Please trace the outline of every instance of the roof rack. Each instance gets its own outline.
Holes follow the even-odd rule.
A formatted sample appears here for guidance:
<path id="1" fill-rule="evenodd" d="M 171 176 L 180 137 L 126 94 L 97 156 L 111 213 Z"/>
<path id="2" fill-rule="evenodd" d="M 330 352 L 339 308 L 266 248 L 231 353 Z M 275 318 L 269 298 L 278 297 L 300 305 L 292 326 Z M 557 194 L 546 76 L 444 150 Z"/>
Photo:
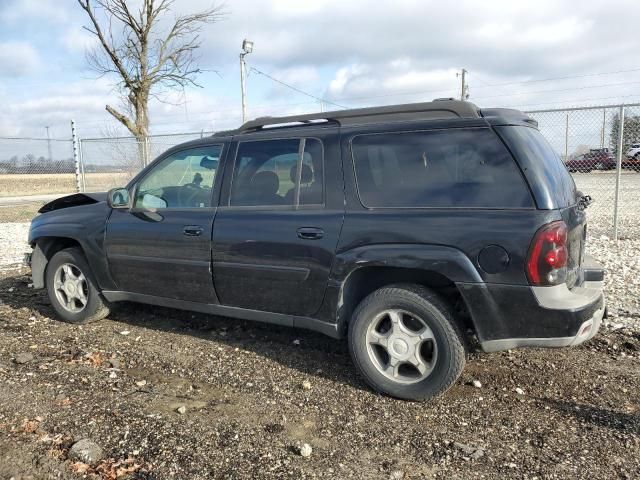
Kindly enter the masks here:
<path id="1" fill-rule="evenodd" d="M 297 124 L 335 123 L 341 125 L 349 125 L 367 123 L 377 123 L 389 121 L 416 120 L 456 118 L 479 118 L 480 114 L 477 106 L 470 102 L 448 99 L 438 99 L 432 102 L 428 102 L 353 109 L 278 117 L 261 117 L 247 122 L 233 132 L 220 132 L 225 134 L 236 133 L 242 133 L 261 130 L 267 127 L 289 126 Z"/>

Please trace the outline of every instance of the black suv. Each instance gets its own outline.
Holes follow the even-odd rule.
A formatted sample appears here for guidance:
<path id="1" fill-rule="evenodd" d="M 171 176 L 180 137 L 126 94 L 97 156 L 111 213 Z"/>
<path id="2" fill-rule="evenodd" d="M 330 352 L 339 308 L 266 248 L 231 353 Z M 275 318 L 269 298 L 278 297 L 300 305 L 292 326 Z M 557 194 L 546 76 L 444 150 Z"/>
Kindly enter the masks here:
<path id="1" fill-rule="evenodd" d="M 128 185 L 105 194 L 75 194 L 46 204 L 32 223 L 29 240 L 33 248 L 31 263 L 34 287 L 47 289 L 51 302 L 62 320 L 79 324 L 105 317 L 111 303 L 125 300 L 310 329 L 338 338 L 347 337 L 353 361 L 368 383 L 377 390 L 404 399 L 426 399 L 444 391 L 459 377 L 470 348 L 490 352 L 518 347 L 560 347 L 580 344 L 596 334 L 606 309 L 602 290 L 603 270 L 584 254 L 588 198 L 580 193 L 556 153 L 539 133 L 536 122 L 517 110 L 479 109 L 471 103 L 447 99 L 435 102 L 253 120 L 236 129 L 175 146 L 146 167 Z"/>

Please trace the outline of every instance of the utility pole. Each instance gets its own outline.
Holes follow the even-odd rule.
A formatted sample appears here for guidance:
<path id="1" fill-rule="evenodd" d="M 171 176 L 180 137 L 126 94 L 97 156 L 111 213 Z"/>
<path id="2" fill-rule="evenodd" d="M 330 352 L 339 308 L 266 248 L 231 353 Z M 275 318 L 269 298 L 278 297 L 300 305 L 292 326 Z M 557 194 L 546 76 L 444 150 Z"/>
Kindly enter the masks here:
<path id="1" fill-rule="evenodd" d="M 48 158 L 49 162 L 52 162 L 52 151 L 51 144 L 50 131 L 50 127 L 48 126 L 46 126 L 47 138 Z"/>
<path id="2" fill-rule="evenodd" d="M 242 122 L 245 123 L 246 119 L 246 65 L 244 57 L 252 52 L 253 48 L 253 42 L 245 39 L 242 44 L 242 48 L 243 52 L 239 54 L 240 60 L 241 89 L 242 116 Z"/>
<path id="3" fill-rule="evenodd" d="M 461 78 L 461 81 L 460 100 L 464 101 L 468 99 L 469 97 L 468 86 L 466 82 L 466 78 L 467 70 L 463 68 L 460 73 L 456 73 L 456 76 Z"/>

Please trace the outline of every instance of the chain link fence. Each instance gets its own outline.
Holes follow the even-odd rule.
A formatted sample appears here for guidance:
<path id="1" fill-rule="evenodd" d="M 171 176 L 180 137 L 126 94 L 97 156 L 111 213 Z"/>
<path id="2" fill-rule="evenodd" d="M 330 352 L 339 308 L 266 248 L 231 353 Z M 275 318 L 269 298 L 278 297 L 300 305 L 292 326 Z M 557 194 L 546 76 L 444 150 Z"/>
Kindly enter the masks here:
<path id="1" fill-rule="evenodd" d="M 539 129 L 559 154 L 572 174 L 579 190 L 591 196 L 594 201 L 588 210 L 591 234 L 620 238 L 640 238 L 640 104 L 623 106 L 618 105 L 556 110 L 541 110 L 526 112 L 538 122 Z"/>
<path id="2" fill-rule="evenodd" d="M 92 138 L 80 140 L 80 158 L 81 190 L 88 192 L 104 191 L 116 187 L 123 186 L 149 162 L 171 147 L 178 144 L 212 134 L 212 132 L 200 132 L 169 135 L 150 136 L 144 141 L 139 141 L 132 137 L 104 138 Z"/>
<path id="3" fill-rule="evenodd" d="M 530 111 L 526 113 L 538 121 L 539 127 L 572 174 L 579 189 L 595 199 L 589 210 L 591 235 L 607 235 L 613 238 L 640 238 L 640 104 Z M 145 165 L 173 145 L 210 135 L 204 132 L 151 136 L 143 142 L 131 137 L 95 138 L 77 139 L 75 157 L 73 139 L 0 139 L 0 223 L 13 222 L 28 222 L 43 203 L 62 194 L 79 191 L 96 192 L 124 185 Z"/>

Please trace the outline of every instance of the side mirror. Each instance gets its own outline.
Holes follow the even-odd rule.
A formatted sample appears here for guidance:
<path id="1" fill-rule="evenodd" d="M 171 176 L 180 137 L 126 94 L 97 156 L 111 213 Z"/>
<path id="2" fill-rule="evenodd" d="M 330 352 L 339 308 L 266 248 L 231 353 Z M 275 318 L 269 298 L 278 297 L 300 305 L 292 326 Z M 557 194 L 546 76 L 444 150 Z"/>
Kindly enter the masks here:
<path id="1" fill-rule="evenodd" d="M 112 208 L 117 209 L 124 209 L 130 207 L 130 196 L 128 190 L 125 188 L 115 188 L 110 190 L 109 190 L 107 198 L 108 205 Z"/>

